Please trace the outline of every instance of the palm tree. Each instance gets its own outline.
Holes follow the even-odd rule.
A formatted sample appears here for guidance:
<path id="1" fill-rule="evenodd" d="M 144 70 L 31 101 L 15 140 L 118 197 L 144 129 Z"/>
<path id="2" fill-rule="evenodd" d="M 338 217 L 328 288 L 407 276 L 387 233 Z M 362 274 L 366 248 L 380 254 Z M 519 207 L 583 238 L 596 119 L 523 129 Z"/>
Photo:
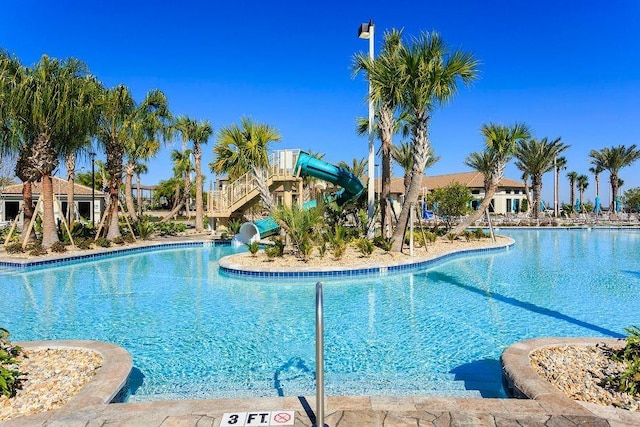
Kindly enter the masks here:
<path id="1" fill-rule="evenodd" d="M 341 160 L 338 164 L 339 167 L 341 167 L 350 172 L 359 178 L 364 176 L 366 172 L 368 164 L 368 160 L 364 158 L 358 159 L 353 157 L 351 165 Z"/>
<path id="2" fill-rule="evenodd" d="M 202 151 L 201 146 L 202 144 L 206 144 L 213 132 L 211 124 L 205 120 L 197 125 L 192 136 L 194 161 L 195 162 L 196 184 L 196 215 L 195 228 L 197 232 L 201 232 L 204 230 L 203 221 L 204 214 L 203 207 L 203 180 L 201 168 Z"/>
<path id="3" fill-rule="evenodd" d="M 485 149 L 483 153 L 474 153 L 468 157 L 465 163 L 483 174 L 485 181 L 485 195 L 478 208 L 456 227 L 451 233 L 459 234 L 481 217 L 488 208 L 500 182 L 503 177 L 506 166 L 513 156 L 518 143 L 530 136 L 530 131 L 526 125 L 517 123 L 511 126 L 507 126 L 491 123 L 482 125 L 481 131 L 485 140 Z"/>
<path id="4" fill-rule="evenodd" d="M 230 181 L 234 181 L 255 167 L 259 169 L 265 169 L 269 167 L 268 149 L 271 142 L 281 141 L 281 135 L 276 129 L 266 124 L 255 123 L 252 119 L 243 117 L 240 122 L 240 126 L 235 124 L 221 128 L 218 134 L 214 152 L 215 160 L 209 164 L 211 171 L 218 175 L 227 174 Z"/>
<path id="5" fill-rule="evenodd" d="M 392 146 L 391 153 L 392 159 L 404 170 L 404 177 L 403 182 L 405 191 L 407 190 L 410 184 L 411 176 L 411 172 L 413 168 L 413 161 L 414 161 L 411 149 L 411 144 L 407 142 L 403 142 L 400 146 Z M 427 161 L 425 165 L 425 171 L 440 160 L 440 156 L 435 156 L 433 148 L 429 146 L 428 150 Z"/>
<path id="6" fill-rule="evenodd" d="M 440 36 L 434 33 L 423 33 L 417 38 L 413 39 L 411 46 L 400 46 L 398 54 L 402 72 L 400 76 L 402 83 L 402 100 L 400 106 L 407 113 L 411 127 L 411 141 L 414 160 L 410 184 L 405 193 L 405 198 L 392 239 L 394 241 L 392 249 L 397 252 L 401 250 L 411 207 L 417 202 L 420 195 L 425 167 L 428 159 L 430 143 L 428 136 L 428 127 L 432 109 L 448 102 L 456 95 L 459 81 L 467 85 L 476 79 L 478 64 L 471 54 L 460 51 L 450 51 Z"/>
<path id="7" fill-rule="evenodd" d="M 147 138 L 144 131 L 138 125 L 138 135 L 133 135 L 125 145 L 125 149 L 126 163 L 124 168 L 125 172 L 125 202 L 127 210 L 133 221 L 138 221 L 137 211 L 134 204 L 132 191 L 133 179 L 134 174 L 140 175 L 137 172 L 144 163 L 157 154 L 160 148 L 160 140 L 153 135 L 151 139 Z M 141 190 L 138 188 L 138 196 Z"/>
<path id="8" fill-rule="evenodd" d="M 527 212 L 528 214 L 531 210 L 532 202 L 530 192 L 531 194 L 531 188 L 529 182 L 530 176 L 528 172 L 523 172 L 522 174 L 522 178 L 525 188 L 525 195 L 527 202 Z"/>
<path id="9" fill-rule="evenodd" d="M 568 178 L 570 186 L 570 204 L 572 211 L 574 206 L 575 198 L 575 185 L 578 175 L 578 173 L 574 171 L 571 171 L 567 173 L 566 177 Z"/>
<path id="10" fill-rule="evenodd" d="M 599 192 L 600 188 L 600 175 L 604 170 L 601 166 L 595 165 L 591 167 L 590 166 L 589 171 L 594 175 L 595 185 L 595 196 L 598 203 L 600 200 Z M 595 207 L 599 208 L 599 205 Z"/>
<path id="11" fill-rule="evenodd" d="M 629 147 L 622 145 L 615 147 L 605 147 L 599 151 L 591 150 L 589 156 L 592 158 L 591 163 L 598 168 L 609 171 L 610 175 L 611 192 L 612 198 L 611 205 L 616 213 L 619 208 L 617 196 L 620 185 L 618 176 L 620 169 L 630 165 L 640 157 L 640 152 L 634 144 Z"/>
<path id="12" fill-rule="evenodd" d="M 32 68 L 24 68 L 8 99 L 13 128 L 16 135 L 21 135 L 24 143 L 21 148 L 16 171 L 18 176 L 27 181 L 42 180 L 43 215 L 42 226 L 42 245 L 48 247 L 59 240 L 54 216 L 52 174 L 59 164 L 59 160 L 76 151 L 84 144 L 95 127 L 99 111 L 96 101 L 98 84 L 83 63 L 73 58 L 62 61 L 45 56 Z"/>
<path id="13" fill-rule="evenodd" d="M 144 163 L 137 163 L 134 172 L 136 176 L 137 204 L 138 212 L 137 210 L 138 215 L 142 215 L 143 210 L 142 207 L 143 203 L 142 199 L 141 184 L 141 175 L 148 172 L 148 166 Z"/>
<path id="14" fill-rule="evenodd" d="M 576 182 L 579 193 L 580 209 L 581 212 L 584 211 L 584 192 L 587 187 L 588 187 L 589 183 L 588 178 L 586 175 L 582 174 L 576 178 Z"/>
<path id="15" fill-rule="evenodd" d="M 193 167 L 191 160 L 192 151 L 188 149 L 184 151 L 173 150 L 171 153 L 171 158 L 174 163 L 173 172 L 177 183 L 181 183 L 185 186 L 181 189 L 181 185 L 176 185 L 175 189 L 174 204 L 171 210 L 160 222 L 163 223 L 168 221 L 180 212 L 180 210 L 188 205 L 188 201 L 191 195 L 191 180 L 183 180 L 184 176 L 193 172 Z"/>
<path id="16" fill-rule="evenodd" d="M 554 160 L 569 146 L 562 143 L 560 137 L 550 142 L 546 137 L 539 140 L 535 139 L 521 140 L 518 144 L 515 151 L 516 165 L 523 173 L 527 173 L 531 178 L 533 193 L 532 213 L 535 219 L 539 218 L 541 193 L 542 187 L 542 174 L 552 171 L 556 168 L 557 164 L 554 167 Z"/>
<path id="17" fill-rule="evenodd" d="M 560 179 L 560 174 L 561 170 L 567 170 L 567 160 L 564 156 L 560 156 L 555 159 L 555 172 L 554 170 L 555 175 L 554 196 L 554 215 L 557 216 L 559 212 L 558 207 L 559 209 L 558 202 L 560 193 L 559 189 Z"/>
<path id="18" fill-rule="evenodd" d="M 104 147 L 106 155 L 106 170 L 109 182 L 108 187 L 109 197 L 107 235 L 107 239 L 113 239 L 120 236 L 118 221 L 119 209 L 118 205 L 119 187 L 122 181 L 123 163 L 127 146 L 134 138 L 142 136 L 147 140 L 155 140 L 159 137 L 167 138 L 169 131 L 168 122 L 171 118 L 165 95 L 159 90 L 150 91 L 141 104 L 137 105 L 127 87 L 122 84 L 112 89 L 103 90 L 101 100 L 103 111 L 99 121 L 97 136 L 98 142 Z"/>
<path id="19" fill-rule="evenodd" d="M 181 152 L 184 153 L 187 149 L 187 144 L 192 138 L 197 125 L 196 121 L 184 115 L 178 117 L 173 125 L 173 130 L 181 134 Z M 189 209 L 188 196 L 188 197 L 180 202 L 176 212 L 184 206 L 188 216 L 190 217 Z M 184 175 L 184 189 L 191 189 L 191 176 L 190 172 Z M 167 218 L 169 218 L 174 215 L 170 213 Z M 191 170 L 191 168 L 187 168 L 184 170 Z"/>
<path id="20" fill-rule="evenodd" d="M 398 122 L 395 117 L 395 113 L 402 100 L 402 91 L 401 66 L 398 53 L 402 42 L 402 30 L 394 30 L 385 33 L 383 45 L 381 52 L 375 59 L 371 59 L 368 54 L 362 53 L 356 54 L 353 59 L 354 76 L 360 72 L 365 71 L 371 87 L 369 94 L 370 99 L 375 105 L 377 129 L 381 142 L 381 165 L 382 169 L 380 203 L 381 219 L 382 230 L 391 230 L 391 206 L 390 202 L 392 141 L 393 135 L 397 132 Z M 362 134 L 368 130 L 368 121 L 365 129 L 358 127 L 358 133 Z"/>

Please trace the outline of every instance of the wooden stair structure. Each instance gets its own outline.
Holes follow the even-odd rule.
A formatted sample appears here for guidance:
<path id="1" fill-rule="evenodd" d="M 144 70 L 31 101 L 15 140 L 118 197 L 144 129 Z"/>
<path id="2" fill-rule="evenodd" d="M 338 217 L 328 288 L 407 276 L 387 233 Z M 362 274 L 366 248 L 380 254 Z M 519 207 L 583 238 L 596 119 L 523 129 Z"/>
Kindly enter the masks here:
<path id="1" fill-rule="evenodd" d="M 257 202 L 260 198 L 260 187 L 266 184 L 271 192 L 284 184 L 285 189 L 292 187 L 286 183 L 295 183 L 301 186 L 302 180 L 297 174 L 294 168 L 300 150 L 279 150 L 272 153 L 270 157 L 269 167 L 266 171 L 266 177 L 258 177 L 252 172 L 248 172 L 236 180 L 226 185 L 220 190 L 210 191 L 208 195 L 207 214 L 208 218 L 225 219 L 241 215 L 243 211 Z M 264 184 L 260 181 L 264 179 Z"/>

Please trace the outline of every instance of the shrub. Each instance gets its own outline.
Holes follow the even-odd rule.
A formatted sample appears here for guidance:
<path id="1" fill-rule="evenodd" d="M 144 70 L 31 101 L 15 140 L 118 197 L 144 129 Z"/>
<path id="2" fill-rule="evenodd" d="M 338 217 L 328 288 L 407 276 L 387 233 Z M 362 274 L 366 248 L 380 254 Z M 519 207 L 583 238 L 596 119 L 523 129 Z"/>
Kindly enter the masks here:
<path id="1" fill-rule="evenodd" d="M 480 228 L 476 228 L 478 229 L 475 229 L 474 233 L 477 239 L 479 240 L 487 237 L 487 236 L 484 231 Z"/>
<path id="2" fill-rule="evenodd" d="M 136 224 L 136 229 L 141 240 L 148 240 L 153 233 L 155 228 L 153 223 L 146 217 L 141 217 Z"/>
<path id="3" fill-rule="evenodd" d="M 282 257 L 284 254 L 284 243 L 281 239 L 278 239 L 274 240 L 274 245 L 267 248 L 265 250 L 266 255 L 271 258 L 276 257 Z"/>
<path id="4" fill-rule="evenodd" d="M 110 241 L 106 238 L 102 237 L 98 237 L 94 242 L 96 246 L 103 247 L 107 248 L 111 246 L 111 241 Z"/>
<path id="5" fill-rule="evenodd" d="M 248 248 L 251 255 L 255 257 L 260 247 L 260 242 L 258 241 L 253 241 L 246 244 Z"/>
<path id="6" fill-rule="evenodd" d="M 323 240 L 321 244 L 318 247 L 318 252 L 320 259 L 323 259 L 326 254 L 327 248 L 327 246 L 326 241 Z"/>
<path id="7" fill-rule="evenodd" d="M 298 243 L 298 249 L 300 254 L 304 261 L 304 262 L 308 262 L 312 253 L 314 248 L 314 244 L 310 238 L 306 238 L 304 239 Z"/>
<path id="8" fill-rule="evenodd" d="M 365 257 L 369 256 L 373 253 L 375 246 L 373 242 L 364 237 L 360 237 L 362 238 L 357 239 L 355 243 L 356 246 Z"/>
<path id="9" fill-rule="evenodd" d="M 457 238 L 457 234 L 453 233 L 448 233 L 446 236 L 449 241 L 452 242 L 456 240 Z"/>
<path id="10" fill-rule="evenodd" d="M 336 260 L 340 260 L 344 255 L 346 251 L 346 246 L 347 248 L 346 242 L 342 240 L 338 240 L 331 243 L 332 250 L 332 254 Z"/>
<path id="11" fill-rule="evenodd" d="M 229 220 L 228 225 L 229 232 L 232 234 L 237 234 L 239 231 L 242 225 L 242 221 L 239 219 L 235 219 L 237 220 Z"/>
<path id="12" fill-rule="evenodd" d="M 608 377 L 603 381 L 622 392 L 634 395 L 640 393 L 640 328 L 636 326 L 624 329 L 628 334 L 625 347 L 619 350 L 611 350 L 610 355 L 611 359 L 615 361 L 624 363 L 625 369 L 623 373 L 618 377 Z"/>
<path id="13" fill-rule="evenodd" d="M 112 243 L 116 244 L 121 245 L 125 243 L 124 237 L 120 236 L 118 236 L 111 240 L 112 242 Z"/>
<path id="14" fill-rule="evenodd" d="M 87 250 L 91 249 L 92 245 L 92 239 L 88 238 L 80 238 L 75 240 L 74 240 L 76 247 L 83 250 Z"/>
<path id="15" fill-rule="evenodd" d="M 34 256 L 40 256 L 45 255 L 49 252 L 44 248 L 40 242 L 38 242 L 31 245 L 27 246 L 27 250 L 29 250 L 29 255 Z"/>
<path id="16" fill-rule="evenodd" d="M 8 338 L 10 334 L 6 329 L 0 327 L 0 395 L 10 397 L 14 396 L 16 392 L 20 387 L 22 382 L 22 378 L 24 374 L 17 369 L 20 362 L 15 358 L 23 354 L 23 350 L 18 346 L 12 345 Z"/>
<path id="17" fill-rule="evenodd" d="M 67 249 L 64 243 L 60 241 L 56 242 L 55 242 L 50 246 L 51 251 L 58 253 L 63 253 L 67 251 Z"/>
<path id="18" fill-rule="evenodd" d="M 474 236 L 475 238 L 475 233 L 474 231 L 466 230 L 463 233 L 463 235 L 466 241 L 469 242 Z"/>
<path id="19" fill-rule="evenodd" d="M 130 244 L 135 242 L 135 237 L 132 235 L 130 234 L 126 234 L 128 235 L 124 235 L 123 238 L 124 242 L 128 243 Z"/>
<path id="20" fill-rule="evenodd" d="M 24 251 L 22 247 L 22 244 L 18 242 L 14 243 L 13 243 L 6 245 L 5 249 L 8 254 L 11 254 L 24 253 Z"/>
<path id="21" fill-rule="evenodd" d="M 386 252 L 389 252 L 391 249 L 393 244 L 393 240 L 389 238 L 384 238 L 383 236 L 379 235 L 374 238 L 374 245 L 382 249 Z"/>

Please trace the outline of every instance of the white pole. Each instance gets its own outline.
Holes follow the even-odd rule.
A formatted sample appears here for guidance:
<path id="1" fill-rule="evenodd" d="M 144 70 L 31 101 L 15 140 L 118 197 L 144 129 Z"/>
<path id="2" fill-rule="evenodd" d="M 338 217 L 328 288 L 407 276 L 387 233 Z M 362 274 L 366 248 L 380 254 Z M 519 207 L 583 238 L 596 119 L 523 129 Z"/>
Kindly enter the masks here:
<path id="1" fill-rule="evenodd" d="M 369 85 L 368 89 L 369 99 L 369 108 L 368 117 L 369 121 L 368 125 L 369 139 L 368 168 L 368 217 L 370 224 L 374 219 L 374 206 L 375 200 L 374 175 L 375 161 L 374 138 L 374 107 L 372 99 L 371 99 L 372 87 L 371 79 L 369 79 Z M 374 58 L 374 26 L 372 21 L 369 26 L 369 55 L 372 62 Z M 372 238 L 375 231 L 375 227 L 369 227 L 369 234 L 368 238 Z"/>
<path id="2" fill-rule="evenodd" d="M 556 161 L 557 161 L 557 156 L 555 156 L 554 159 L 554 217 L 558 217 L 559 212 L 558 199 L 558 177 Z"/>
<path id="3" fill-rule="evenodd" d="M 315 427 L 324 427 L 324 392 L 324 349 L 323 336 L 324 332 L 323 321 L 323 297 L 322 282 L 317 282 L 316 285 L 316 415 L 316 420 Z"/>

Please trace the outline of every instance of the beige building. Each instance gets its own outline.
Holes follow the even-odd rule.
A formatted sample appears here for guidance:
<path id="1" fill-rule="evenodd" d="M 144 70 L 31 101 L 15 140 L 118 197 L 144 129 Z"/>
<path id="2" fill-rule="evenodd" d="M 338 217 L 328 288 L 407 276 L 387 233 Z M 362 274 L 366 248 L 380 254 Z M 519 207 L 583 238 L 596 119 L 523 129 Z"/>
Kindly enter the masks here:
<path id="1" fill-rule="evenodd" d="M 484 176 L 478 172 L 466 172 L 464 173 L 459 173 L 424 177 L 422 183 L 422 194 L 426 195 L 429 192 L 435 189 L 444 187 L 454 182 L 464 185 L 470 189 L 475 200 L 471 203 L 475 209 L 480 203 L 484 197 Z M 503 178 L 500 182 L 497 190 L 493 198 L 489 209 L 491 213 L 502 214 L 506 214 L 519 211 L 526 196 L 524 183 L 507 178 Z M 394 201 L 402 202 L 405 191 L 403 177 L 393 177 L 391 184 L 391 196 Z M 380 192 L 380 179 L 376 179 L 376 192 Z"/>
<path id="2" fill-rule="evenodd" d="M 96 191 L 92 193 L 92 188 L 75 183 L 74 186 L 74 209 L 73 213 L 76 220 L 82 218 L 97 225 L 100 221 L 105 204 L 105 195 L 100 191 Z M 23 187 L 22 183 L 4 186 L 0 191 L 0 225 L 6 224 L 12 222 L 19 214 L 18 224 L 22 226 L 23 216 L 22 208 L 23 202 L 22 191 Z M 52 177 L 54 194 L 54 212 L 56 219 L 60 218 L 63 212 L 67 213 L 67 197 L 68 181 L 55 176 Z M 41 183 L 37 182 L 32 185 L 33 200 L 36 204 L 41 194 Z"/>

